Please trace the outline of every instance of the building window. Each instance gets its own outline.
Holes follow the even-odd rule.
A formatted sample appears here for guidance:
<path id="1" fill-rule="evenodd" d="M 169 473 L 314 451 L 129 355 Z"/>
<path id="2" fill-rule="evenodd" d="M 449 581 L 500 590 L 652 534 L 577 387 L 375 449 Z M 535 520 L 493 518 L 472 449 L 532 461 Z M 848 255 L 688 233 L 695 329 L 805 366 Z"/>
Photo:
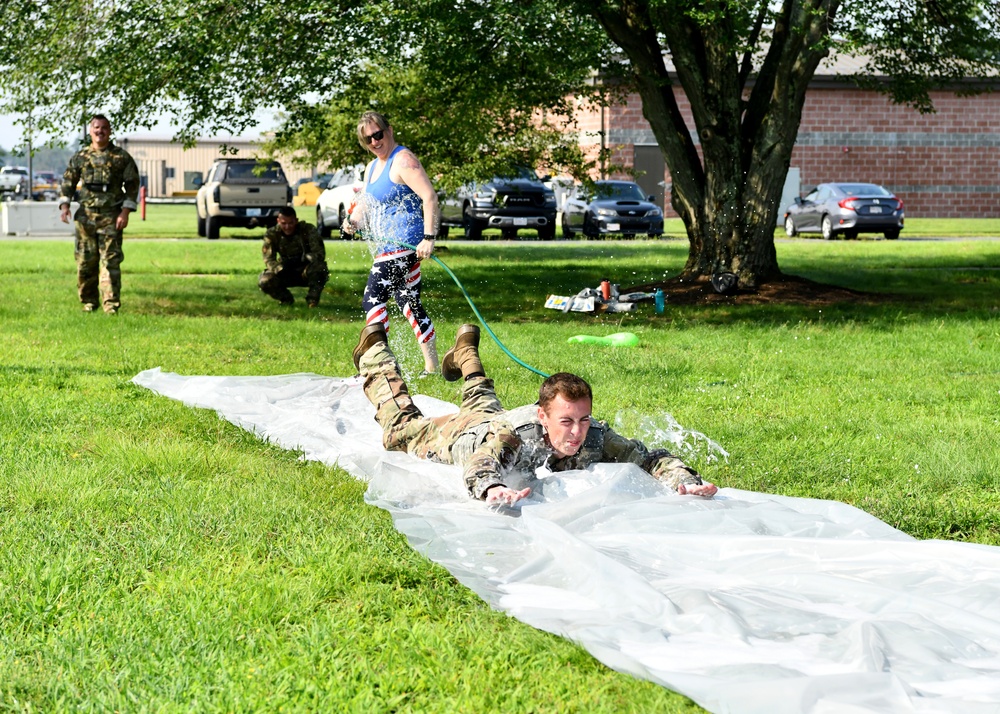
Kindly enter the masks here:
<path id="1" fill-rule="evenodd" d="M 166 167 L 164 170 L 164 179 L 171 179 L 175 178 L 175 171 L 174 167 Z"/>

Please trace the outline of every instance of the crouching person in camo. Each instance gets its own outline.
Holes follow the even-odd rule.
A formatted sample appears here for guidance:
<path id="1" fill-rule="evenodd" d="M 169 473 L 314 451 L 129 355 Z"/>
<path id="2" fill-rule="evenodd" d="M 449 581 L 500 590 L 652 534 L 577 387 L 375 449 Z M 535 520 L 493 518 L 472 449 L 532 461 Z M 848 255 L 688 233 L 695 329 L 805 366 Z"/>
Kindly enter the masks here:
<path id="1" fill-rule="evenodd" d="M 308 287 L 306 301 L 310 308 L 317 307 L 324 287 L 330 277 L 325 257 L 325 244 L 313 225 L 299 220 L 293 208 L 285 206 L 278 210 L 277 224 L 266 232 L 262 247 L 262 253 L 265 269 L 258 278 L 258 285 L 261 291 L 285 305 L 294 304 L 294 298 L 288 287 Z"/>
<path id="2" fill-rule="evenodd" d="M 460 412 L 437 418 L 425 418 L 411 399 L 380 322 L 365 327 L 352 356 L 363 379 L 365 394 L 377 410 L 375 419 L 382 426 L 384 447 L 391 451 L 404 451 L 421 458 L 462 467 L 469 494 L 492 505 L 510 505 L 530 494 L 530 487 L 519 490 L 508 488 L 503 477 L 512 471 L 531 473 L 544 464 L 554 472 L 585 468 L 597 462 L 634 463 L 682 495 L 713 496 L 718 489 L 666 450 L 649 450 L 642 442 L 625 438 L 591 417 L 592 389 L 582 378 L 568 373 L 556 373 L 542 383 L 538 403 L 504 411 L 494 391 L 494 382 L 486 376 L 478 354 L 480 329 L 472 324 L 460 327 L 455 346 L 444 356 L 441 375 L 448 381 L 464 380 Z"/>

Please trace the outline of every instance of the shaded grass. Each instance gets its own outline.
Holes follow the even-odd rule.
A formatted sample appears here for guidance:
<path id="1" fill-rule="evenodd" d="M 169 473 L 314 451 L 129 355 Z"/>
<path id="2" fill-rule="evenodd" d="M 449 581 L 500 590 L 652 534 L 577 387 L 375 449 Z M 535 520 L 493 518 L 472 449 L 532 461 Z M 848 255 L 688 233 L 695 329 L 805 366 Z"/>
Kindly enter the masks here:
<path id="1" fill-rule="evenodd" d="M 86 708 L 135 711 L 697 711 L 690 702 L 661 688 L 609 671 L 577 647 L 490 610 L 440 568 L 412 552 L 385 514 L 363 503 L 364 486 L 337 469 L 303 461 L 207 413 L 155 396 L 128 381 L 139 371 L 155 366 L 185 374 L 353 374 L 350 355 L 360 324 L 359 297 L 371 261 L 362 243 L 327 242 L 332 277 L 319 309 L 283 308 L 255 289 L 261 255 L 252 242 L 126 241 L 122 313 L 115 318 L 79 312 L 70 242 L 0 241 L 0 313 L 5 349 L 0 375 L 0 507 L 4 536 L 0 585 L 0 709 L 18 711 Z M 842 304 L 819 310 L 794 306 L 676 307 L 611 316 L 567 315 L 541 307 L 547 293 L 571 294 L 606 277 L 625 286 L 679 271 L 687 246 L 669 241 L 499 245 L 448 241 L 440 254 L 465 284 L 499 336 L 516 355 L 544 371 L 576 370 L 594 384 L 597 416 L 621 423 L 627 433 L 666 412 L 719 442 L 731 455 L 722 463 L 695 452 L 689 459 L 720 485 L 851 502 L 915 536 L 1000 544 L 1000 370 L 997 242 L 790 242 L 777 245 L 782 269 L 816 280 L 898 295 L 885 305 Z M 458 289 L 430 262 L 424 268 L 426 302 L 444 343 L 471 314 Z M 533 401 L 539 380 L 486 343 L 482 355 L 505 403 Z M 636 331 L 641 345 L 620 350 L 565 343 L 573 334 L 603 334 Z M 397 319 L 392 339 L 408 375 L 417 373 L 423 360 Z M 455 386 L 426 378 L 412 383 L 417 391 L 454 400 Z"/>

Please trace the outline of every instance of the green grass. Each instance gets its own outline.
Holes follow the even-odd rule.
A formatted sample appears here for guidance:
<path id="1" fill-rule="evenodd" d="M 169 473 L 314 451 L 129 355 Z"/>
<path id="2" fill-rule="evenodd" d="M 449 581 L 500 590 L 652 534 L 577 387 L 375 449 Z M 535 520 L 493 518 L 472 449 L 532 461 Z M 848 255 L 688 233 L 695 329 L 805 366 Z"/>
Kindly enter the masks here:
<path id="1" fill-rule="evenodd" d="M 196 212 L 193 204 L 147 204 L 147 221 L 142 221 L 139 213 L 133 214 L 126 234 L 127 238 L 196 238 Z M 948 236 L 955 237 L 976 237 L 985 236 L 1000 237 L 1000 219 L 967 219 L 909 218 L 902 234 L 903 238 L 922 238 Z M 680 219 L 670 217 L 665 221 L 664 236 L 665 240 L 686 240 L 686 232 Z M 264 233 L 263 229 L 222 228 L 221 238 L 246 239 L 260 239 Z M 296 210 L 299 218 L 315 224 L 315 208 L 311 206 L 298 206 Z M 500 239 L 499 230 L 489 229 L 484 234 L 485 240 Z M 521 231 L 522 238 L 531 239 L 536 236 L 536 231 Z M 783 228 L 776 228 L 775 237 L 785 238 Z M 457 239 L 460 235 L 459 229 L 452 229 L 451 235 Z M 804 238 L 822 240 L 818 233 Z M 861 238 L 870 240 L 879 236 L 865 234 Z M 561 226 L 556 233 L 561 237 Z"/>
<path id="2" fill-rule="evenodd" d="M 0 240 L 0 316 L 5 354 L 0 377 L 0 499 L 5 547 L 0 551 L 0 711 L 117 710 L 121 711 L 698 712 L 684 697 L 606 669 L 578 647 L 492 611 L 439 567 L 412 552 L 384 513 L 363 503 L 364 486 L 336 468 L 305 462 L 215 417 L 133 386 L 129 379 L 150 366 L 187 374 L 353 374 L 350 353 L 361 325 L 359 296 L 370 262 L 363 243 L 328 241 L 331 279 L 319 309 L 283 308 L 258 292 L 259 246 L 246 242 L 125 240 L 123 312 L 115 318 L 79 311 L 70 242 Z M 541 307 L 548 293 L 570 294 L 605 277 L 625 286 L 677 272 L 687 256 L 683 241 L 580 242 L 551 246 L 447 242 L 439 254 L 464 282 L 493 328 L 515 354 L 543 371 L 575 370 L 593 382 L 597 414 L 635 428 L 641 416 L 671 412 L 684 426 L 704 432 L 730 451 L 728 463 L 696 463 L 719 485 L 851 502 L 917 537 L 1000 544 L 1000 284 L 1000 241 L 792 242 L 777 245 L 782 268 L 818 280 L 896 295 L 890 302 L 828 306 L 678 307 L 613 316 L 567 315 Z M 445 343 L 470 316 L 470 308 L 437 265 L 425 265 L 425 300 Z M 486 343 L 482 354 L 506 404 L 533 400 L 539 380 Z M 571 335 L 623 331 L 637 332 L 641 346 L 618 350 L 565 343 Z M 417 373 L 421 361 L 415 345 L 397 332 L 404 372 Z M 412 384 L 421 392 L 453 400 L 455 386 L 428 378 Z"/>

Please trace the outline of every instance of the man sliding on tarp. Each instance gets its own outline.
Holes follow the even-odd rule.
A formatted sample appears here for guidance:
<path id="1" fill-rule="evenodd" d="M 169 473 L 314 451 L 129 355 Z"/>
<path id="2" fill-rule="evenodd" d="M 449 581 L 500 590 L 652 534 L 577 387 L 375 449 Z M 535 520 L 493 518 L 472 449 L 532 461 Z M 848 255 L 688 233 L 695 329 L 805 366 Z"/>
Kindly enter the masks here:
<path id="1" fill-rule="evenodd" d="M 480 333 L 478 326 L 467 324 L 459 329 L 455 345 L 443 358 L 442 375 L 448 382 L 464 378 L 462 401 L 459 413 L 435 418 L 424 417 L 411 398 L 381 324 L 365 326 L 352 356 L 363 379 L 365 395 L 377 409 L 375 418 L 383 430 L 383 445 L 389 451 L 404 451 L 423 459 L 462 466 L 469 494 L 492 505 L 510 505 L 530 494 L 531 488 L 517 490 L 506 486 L 503 476 L 512 471 L 532 473 L 542 465 L 554 472 L 583 469 L 597 462 L 634 463 L 682 495 L 713 496 L 718 489 L 665 449 L 649 450 L 642 442 L 621 437 L 602 422 L 591 418 L 592 390 L 585 380 L 570 373 L 557 373 L 542 382 L 538 403 L 505 411 L 495 393 L 493 380 L 486 377 L 478 352 Z"/>

